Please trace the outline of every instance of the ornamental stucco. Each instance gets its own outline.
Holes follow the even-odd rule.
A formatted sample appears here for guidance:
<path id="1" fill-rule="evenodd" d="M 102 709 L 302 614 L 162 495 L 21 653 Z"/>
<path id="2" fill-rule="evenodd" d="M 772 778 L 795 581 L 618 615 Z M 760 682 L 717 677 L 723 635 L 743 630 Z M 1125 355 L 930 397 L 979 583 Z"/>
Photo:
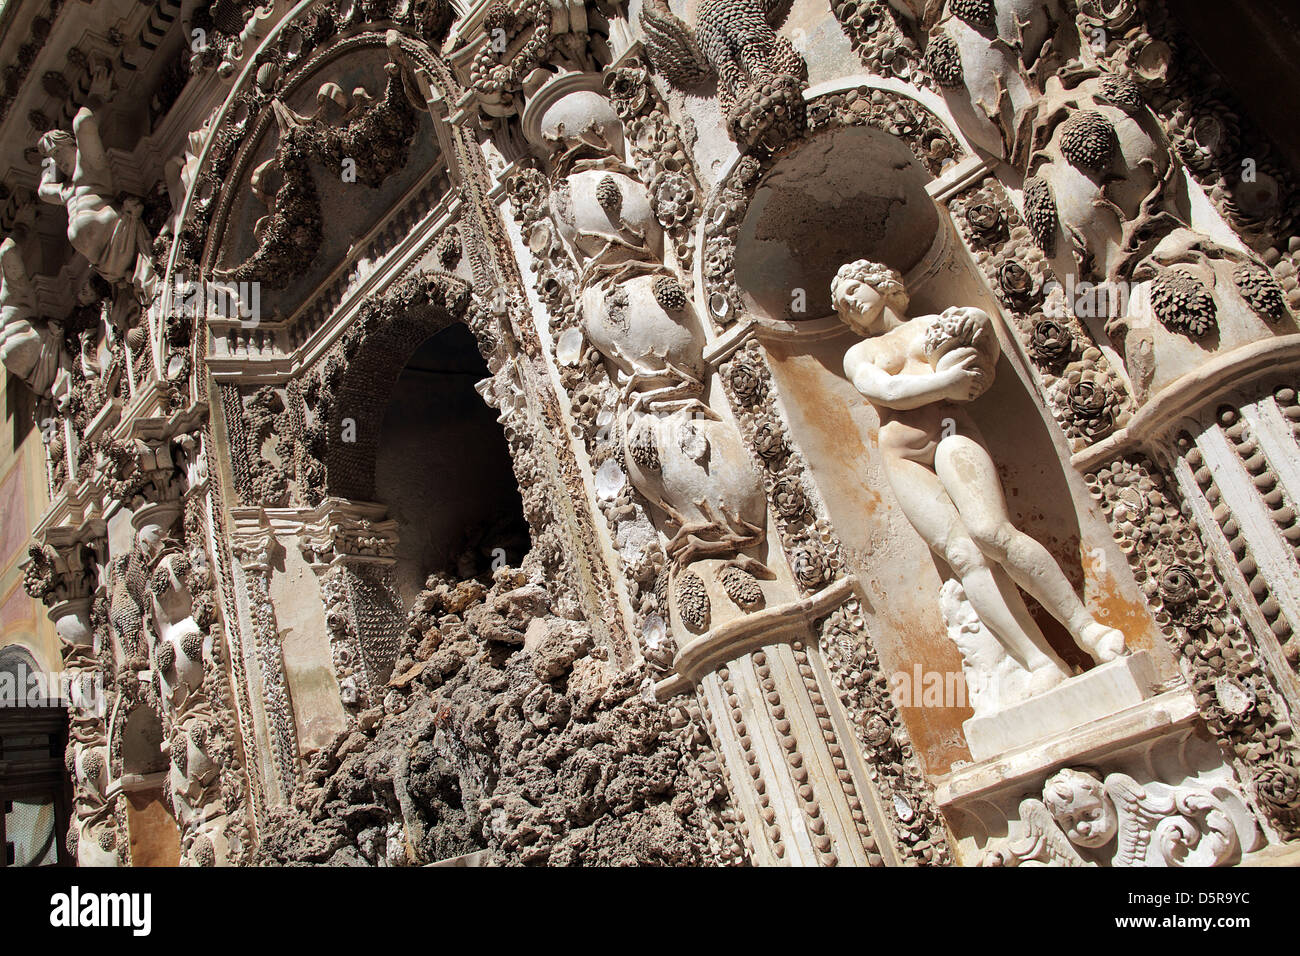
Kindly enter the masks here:
<path id="1" fill-rule="evenodd" d="M 107 689 L 98 706 L 72 706 L 66 765 L 75 790 L 67 844 L 81 865 L 133 865 L 161 846 L 183 865 L 899 865 L 1230 866 L 1275 858 L 1300 831 L 1300 769 L 1290 716 L 1300 703 L 1298 297 L 1293 230 L 1294 170 L 1214 80 L 1173 6 L 1159 3 L 633 1 L 347 2 L 143 6 L 110 0 L 97 15 L 120 36 L 148 37 L 152 69 L 123 68 L 128 49 L 78 49 L 62 3 L 51 3 L 0 94 L 4 162 L 0 360 L 36 403 L 51 503 L 33 531 L 24 584 L 49 609 L 71 674 Z M 58 81 L 31 71 L 52 44 L 69 63 Z"/>

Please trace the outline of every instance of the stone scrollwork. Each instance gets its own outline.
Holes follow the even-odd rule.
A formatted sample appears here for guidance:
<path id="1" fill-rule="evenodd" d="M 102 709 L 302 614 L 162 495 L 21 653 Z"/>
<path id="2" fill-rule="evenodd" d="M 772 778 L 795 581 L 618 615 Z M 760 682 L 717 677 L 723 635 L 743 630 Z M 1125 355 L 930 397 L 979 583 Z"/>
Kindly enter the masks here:
<path id="1" fill-rule="evenodd" d="M 1128 295 L 1091 312 L 1099 327 L 1121 349 L 1133 395 L 1139 405 L 1202 360 L 1206 351 L 1221 352 L 1295 328 L 1279 287 L 1256 256 L 1217 241 L 1192 225 L 1191 208 L 1181 189 L 1182 163 L 1138 85 L 1126 76 L 1086 69 L 1050 78 L 1032 113 L 1032 141 L 1022 146 L 1026 167 L 1026 210 L 1037 241 L 1062 276 L 1107 282 L 1107 288 L 1128 288 Z"/>
<path id="2" fill-rule="evenodd" d="M 1300 360 L 1300 194 L 1283 139 L 1272 145 L 1231 98 L 1248 81 L 1201 67 L 1207 26 L 1165 0 L 719 0 L 308 0 L 74 4 L 11 11 L 31 32 L 0 85 L 0 119 L 15 136 L 0 195 L 0 363 L 33 391 L 51 489 L 22 570 L 26 590 L 46 604 L 74 688 L 65 763 L 73 785 L 68 845 L 80 865 L 180 864 L 668 864 L 1187 867 L 1291 862 L 1300 833 L 1300 616 L 1296 365 Z M 237 312 L 189 289 L 241 284 Z"/>
<path id="3" fill-rule="evenodd" d="M 1030 798 L 1020 804 L 1019 816 L 1025 835 L 988 851 L 981 862 L 985 866 L 1023 866 L 1030 865 L 1138 867 L 1209 867 L 1230 865 L 1239 861 L 1243 853 L 1256 849 L 1262 836 L 1241 799 L 1228 788 L 1189 785 L 1171 786 L 1158 782 L 1143 784 L 1123 773 L 1110 773 L 1103 778 L 1094 771 L 1066 767 L 1049 778 L 1044 785 L 1041 798 Z"/>
<path id="4" fill-rule="evenodd" d="M 63 662 L 71 680 L 68 737 L 64 761 L 72 781 L 73 813 L 67 836 L 67 849 L 80 866 L 116 866 L 125 859 L 125 842 L 117 814 L 118 793 L 110 789 L 114 777 L 108 733 L 109 695 L 106 685 L 114 671 L 104 603 L 96 588 L 103 538 L 51 545 L 37 543 L 30 548 L 31 561 L 25 570 L 24 585 L 29 594 L 47 604 L 60 643 Z"/>
<path id="5" fill-rule="evenodd" d="M 596 67 L 595 53 L 609 54 L 601 32 L 607 28 L 595 6 L 571 0 L 552 2 L 548 0 L 495 0 L 487 9 L 482 22 L 486 41 L 475 54 L 469 72 L 469 86 L 488 126 L 520 111 L 526 88 L 535 86 L 553 64 L 568 70 L 590 70 Z"/>
<path id="6" fill-rule="evenodd" d="M 291 793 L 299 783 L 299 752 L 298 741 L 270 588 L 271 564 L 275 550 L 281 547 L 269 529 L 257 528 L 236 530 L 230 537 L 230 549 L 240 566 L 246 589 L 247 613 L 251 623 L 251 636 L 265 694 L 274 772 L 282 792 Z"/>

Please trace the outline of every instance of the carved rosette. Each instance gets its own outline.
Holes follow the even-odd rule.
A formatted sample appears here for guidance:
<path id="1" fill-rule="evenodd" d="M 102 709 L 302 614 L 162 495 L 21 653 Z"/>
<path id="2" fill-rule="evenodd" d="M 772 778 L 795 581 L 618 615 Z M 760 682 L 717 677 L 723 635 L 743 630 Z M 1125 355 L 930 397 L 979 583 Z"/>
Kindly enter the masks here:
<path id="1" fill-rule="evenodd" d="M 1275 782 L 1294 778 L 1300 755 L 1286 711 L 1224 592 L 1224 587 L 1205 557 L 1196 526 L 1185 514 L 1176 492 L 1159 469 L 1145 458 L 1135 457 L 1114 461 L 1085 476 L 1086 483 L 1112 528 L 1115 539 L 1128 558 L 1164 636 L 1173 651 L 1194 694 L 1200 714 L 1226 754 L 1238 765 L 1241 779 L 1251 781 L 1258 808 L 1285 834 L 1300 833 L 1300 795 Z"/>
<path id="2" fill-rule="evenodd" d="M 678 267 L 682 275 L 691 275 L 694 228 L 698 220 L 702 192 L 687 148 L 680 133 L 644 70 L 634 65 L 606 72 L 604 81 L 614 107 L 623 123 L 627 142 L 640 177 L 650 190 L 653 213 L 671 240 Z"/>
<path id="3" fill-rule="evenodd" d="M 1132 416 L 1132 399 L 1089 332 L 1066 304 L 1054 274 L 1042 251 L 1033 243 L 1028 226 L 1008 198 L 1004 187 L 991 176 L 949 200 L 948 204 L 964 240 L 1033 361 L 1041 392 L 1075 451 L 1085 447 L 1124 427 Z"/>

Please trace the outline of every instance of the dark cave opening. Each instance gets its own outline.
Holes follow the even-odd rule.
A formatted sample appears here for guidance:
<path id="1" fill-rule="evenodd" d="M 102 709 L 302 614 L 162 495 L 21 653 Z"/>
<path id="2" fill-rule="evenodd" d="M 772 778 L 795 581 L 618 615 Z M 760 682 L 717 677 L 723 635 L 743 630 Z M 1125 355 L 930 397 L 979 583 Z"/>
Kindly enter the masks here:
<path id="1" fill-rule="evenodd" d="M 375 498 L 388 506 L 390 516 L 398 522 L 397 583 L 404 606 L 409 607 L 430 574 L 443 573 L 459 579 L 480 577 L 505 564 L 518 566 L 531 543 L 505 437 L 494 412 L 473 387 L 491 373 L 466 325 L 457 322 L 427 339 L 411 356 L 393 388 L 380 433 L 376 457 Z"/>

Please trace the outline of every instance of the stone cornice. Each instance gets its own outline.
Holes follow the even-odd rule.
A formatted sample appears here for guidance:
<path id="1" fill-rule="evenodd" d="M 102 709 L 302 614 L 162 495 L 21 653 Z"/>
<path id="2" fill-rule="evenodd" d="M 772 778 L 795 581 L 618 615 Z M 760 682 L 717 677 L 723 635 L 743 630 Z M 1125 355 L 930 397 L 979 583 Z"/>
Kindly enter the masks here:
<path id="1" fill-rule="evenodd" d="M 233 546 L 242 563 L 250 564 L 240 553 L 247 553 L 254 564 L 268 559 L 257 554 L 258 549 L 267 550 L 272 540 L 283 536 L 297 537 L 299 548 L 308 562 L 320 570 L 338 561 L 389 564 L 394 561 L 397 541 L 397 522 L 387 517 L 387 506 L 380 503 L 359 501 L 330 497 L 314 508 L 280 508 L 240 507 L 231 509 Z"/>

